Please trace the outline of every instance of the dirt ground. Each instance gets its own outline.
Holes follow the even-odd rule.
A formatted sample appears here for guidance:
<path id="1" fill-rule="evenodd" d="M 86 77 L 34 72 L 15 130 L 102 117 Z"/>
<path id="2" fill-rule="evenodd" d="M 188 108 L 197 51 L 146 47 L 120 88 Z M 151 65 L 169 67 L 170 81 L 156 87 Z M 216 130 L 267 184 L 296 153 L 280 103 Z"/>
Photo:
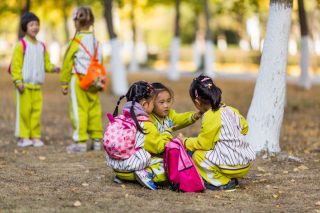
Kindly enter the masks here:
<path id="1" fill-rule="evenodd" d="M 233 192 L 219 192 L 207 191 L 203 193 L 178 193 L 165 189 L 154 191 L 148 190 L 137 184 L 131 183 L 120 185 L 113 183 L 113 175 L 111 170 L 106 167 L 103 152 L 89 152 L 82 154 L 67 154 L 65 148 L 71 141 L 72 130 L 69 115 L 68 97 L 61 96 L 58 80 L 58 75 L 48 74 L 43 90 L 43 97 L 44 101 L 42 119 L 42 133 L 46 146 L 39 148 L 17 148 L 13 135 L 15 114 L 13 87 L 8 75 L 2 70 L 0 77 L 0 137 L 0 212 L 131 212 L 234 212 L 320 212 L 320 86 L 315 86 L 309 91 L 303 91 L 292 85 L 288 86 L 287 103 L 281 136 L 281 150 L 289 156 L 294 156 L 304 160 L 300 162 L 291 159 L 275 157 L 265 159 L 259 158 L 254 162 L 252 169 L 247 177 L 240 181 L 240 188 Z M 217 84 L 222 88 L 224 102 L 237 108 L 245 115 L 248 111 L 255 83 L 230 80 L 218 80 Z M 150 81 L 160 81 L 165 83 L 175 91 L 175 101 L 174 108 L 178 111 L 195 110 L 188 94 L 188 89 L 192 76 L 185 76 L 177 82 L 170 83 L 162 75 L 147 73 L 129 75 L 130 82 L 142 79 Z M 103 122 L 106 123 L 105 113 L 113 110 L 116 98 L 109 93 L 101 95 L 103 111 Z M 199 123 L 182 131 L 187 135 L 195 135 L 199 128 Z"/>

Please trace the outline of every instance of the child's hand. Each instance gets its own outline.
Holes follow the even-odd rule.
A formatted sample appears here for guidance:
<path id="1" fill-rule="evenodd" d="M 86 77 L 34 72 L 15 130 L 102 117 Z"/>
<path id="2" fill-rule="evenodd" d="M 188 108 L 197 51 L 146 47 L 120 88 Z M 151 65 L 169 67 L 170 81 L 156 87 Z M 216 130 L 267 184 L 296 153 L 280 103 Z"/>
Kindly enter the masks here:
<path id="1" fill-rule="evenodd" d="M 200 118 L 202 118 L 200 117 L 204 114 L 202 112 L 198 111 L 198 112 L 194 114 L 194 119 L 197 120 Z"/>
<path id="2" fill-rule="evenodd" d="M 52 72 L 59 73 L 61 71 L 60 67 L 54 67 L 52 70 Z"/>
<path id="3" fill-rule="evenodd" d="M 178 128 L 178 126 L 176 125 L 171 127 L 172 131 L 176 131 Z"/>
<path id="4" fill-rule="evenodd" d="M 25 88 L 24 84 L 19 84 L 21 85 L 16 85 L 16 87 L 18 90 L 21 95 L 24 91 L 24 87 Z"/>
<path id="5" fill-rule="evenodd" d="M 179 139 L 183 142 L 185 138 L 185 136 L 181 133 L 179 133 L 177 137 Z"/>
<path id="6" fill-rule="evenodd" d="M 61 90 L 61 91 L 63 95 L 67 95 L 68 93 L 68 88 L 67 87 L 63 87 Z"/>

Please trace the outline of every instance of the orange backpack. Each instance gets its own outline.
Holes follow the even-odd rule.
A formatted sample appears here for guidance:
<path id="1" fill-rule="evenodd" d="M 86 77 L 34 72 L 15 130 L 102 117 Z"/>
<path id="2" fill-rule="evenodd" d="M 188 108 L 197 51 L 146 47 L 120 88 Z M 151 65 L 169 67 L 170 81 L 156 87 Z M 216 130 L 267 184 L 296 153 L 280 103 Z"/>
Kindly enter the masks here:
<path id="1" fill-rule="evenodd" d="M 107 73 L 103 65 L 98 61 L 97 57 L 97 53 L 99 45 L 99 43 L 97 43 L 97 45 L 94 50 L 94 55 L 92 56 L 88 50 L 79 39 L 75 38 L 74 41 L 81 45 L 82 47 L 89 56 L 91 60 L 89 66 L 87 70 L 87 74 L 85 75 L 84 76 L 78 73 L 77 74 L 79 78 L 80 84 L 80 88 L 81 88 L 86 91 L 93 91 L 91 92 L 103 91 L 106 89 L 107 85 Z"/>

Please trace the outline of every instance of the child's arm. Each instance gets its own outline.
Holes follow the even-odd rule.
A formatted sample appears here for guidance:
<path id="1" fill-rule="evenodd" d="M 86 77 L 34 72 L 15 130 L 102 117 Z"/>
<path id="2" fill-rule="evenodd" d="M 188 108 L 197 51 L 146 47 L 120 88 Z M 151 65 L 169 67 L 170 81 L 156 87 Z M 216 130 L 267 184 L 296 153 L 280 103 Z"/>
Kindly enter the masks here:
<path id="1" fill-rule="evenodd" d="M 221 125 L 220 113 L 210 113 L 203 117 L 202 125 L 201 130 L 198 136 L 199 137 L 185 138 L 183 142 L 187 150 L 193 151 L 198 150 L 211 150 L 214 146 L 217 141 L 218 142 Z"/>
<path id="2" fill-rule="evenodd" d="M 11 71 L 12 79 L 16 87 L 19 89 L 19 87 L 23 87 L 23 77 L 22 72 L 24 56 L 23 51 L 23 46 L 21 42 L 18 42 L 14 49 L 11 66 Z M 21 92 L 20 89 L 19 91 Z"/>
<path id="3" fill-rule="evenodd" d="M 62 89 L 68 89 L 68 86 L 72 76 L 71 70 L 74 63 L 75 55 L 77 53 L 79 46 L 80 45 L 76 42 L 70 41 L 72 43 L 68 44 L 71 46 L 68 49 L 68 50 L 65 55 L 61 71 L 60 78 L 61 85 Z"/>
<path id="4" fill-rule="evenodd" d="M 51 64 L 49 54 L 47 50 L 45 49 L 44 55 L 45 67 L 45 71 L 50 73 L 52 72 L 56 72 L 56 73 L 60 72 L 60 68 L 59 67 L 55 67 L 55 65 Z"/>
<path id="5" fill-rule="evenodd" d="M 177 113 L 175 110 L 171 109 L 168 116 L 172 119 L 174 126 L 174 130 L 178 130 L 188 126 L 194 123 L 200 118 L 200 114 L 197 112 L 191 112 Z"/>
<path id="6" fill-rule="evenodd" d="M 152 154 L 159 154 L 163 152 L 166 144 L 167 143 L 174 137 L 171 134 L 171 130 L 169 129 L 164 132 L 160 134 L 157 129 L 155 125 L 151 122 L 144 122 L 144 128 L 146 133 L 145 137 L 144 146 L 145 150 L 151 153 Z"/>

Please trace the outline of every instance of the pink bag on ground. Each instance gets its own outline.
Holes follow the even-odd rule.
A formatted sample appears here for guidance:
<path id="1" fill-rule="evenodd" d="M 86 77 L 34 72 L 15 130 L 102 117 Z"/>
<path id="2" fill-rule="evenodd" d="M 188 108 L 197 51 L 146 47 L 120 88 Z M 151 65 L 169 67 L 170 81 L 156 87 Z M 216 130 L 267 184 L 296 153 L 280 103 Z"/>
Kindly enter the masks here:
<path id="1" fill-rule="evenodd" d="M 195 166 L 191 158 L 186 151 L 183 146 L 183 145 L 179 139 L 174 139 L 167 143 L 165 147 L 164 160 L 164 164 L 168 179 L 172 190 L 176 191 L 176 190 L 184 192 L 201 192 L 205 190 L 204 183 Z"/>

